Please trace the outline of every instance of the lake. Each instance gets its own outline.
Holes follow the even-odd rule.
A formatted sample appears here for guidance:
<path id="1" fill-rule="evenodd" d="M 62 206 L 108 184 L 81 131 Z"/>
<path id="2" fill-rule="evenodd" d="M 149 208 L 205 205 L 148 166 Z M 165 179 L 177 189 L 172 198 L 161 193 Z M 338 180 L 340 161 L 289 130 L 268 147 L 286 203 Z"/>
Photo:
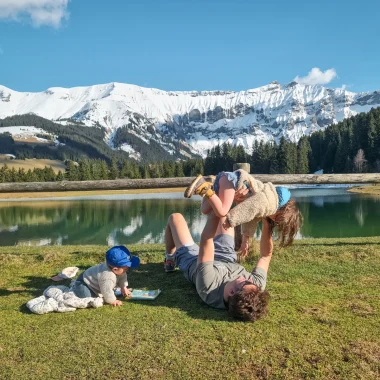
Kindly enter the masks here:
<path id="1" fill-rule="evenodd" d="M 163 194 L 146 194 L 112 195 L 69 199 L 63 198 L 28 201 L 0 201 L 0 246 L 29 245 L 84 245 L 91 244 L 108 245 L 146 243 L 164 243 L 164 229 L 168 216 L 175 211 L 185 215 L 195 240 L 198 241 L 206 220 L 199 210 L 200 204 L 199 196 L 193 199 L 183 199 L 183 193 L 165 193 Z M 304 223 L 299 237 L 323 238 L 380 236 L 380 197 L 349 193 L 346 188 L 337 187 L 325 188 L 291 189 L 304 217 Z"/>

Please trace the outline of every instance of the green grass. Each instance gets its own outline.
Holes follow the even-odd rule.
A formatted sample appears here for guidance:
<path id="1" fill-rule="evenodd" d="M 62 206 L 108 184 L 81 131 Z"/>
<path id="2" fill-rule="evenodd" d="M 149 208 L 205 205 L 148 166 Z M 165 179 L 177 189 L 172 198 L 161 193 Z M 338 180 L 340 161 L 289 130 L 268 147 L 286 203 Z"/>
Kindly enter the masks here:
<path id="1" fill-rule="evenodd" d="M 46 287 L 53 283 L 48 278 L 64 267 L 75 265 L 83 269 L 102 261 L 106 247 L 96 246 L 8 247 L 0 248 L 0 379 L 378 379 L 380 375 L 380 238 L 356 239 L 319 239 L 298 241 L 293 247 L 282 250 L 276 249 L 270 270 L 267 289 L 271 292 L 270 314 L 264 319 L 253 324 L 235 321 L 228 317 L 226 311 L 213 309 L 203 304 L 192 287 L 179 272 L 167 274 L 163 272 L 162 257 L 163 245 L 130 246 L 131 250 L 140 254 L 142 265 L 129 276 L 131 287 L 162 288 L 162 294 L 154 301 L 125 301 L 120 309 L 107 306 L 98 309 L 87 309 L 65 314 L 32 315 L 24 306 L 28 300 L 41 294 Z M 253 269 L 253 263 L 246 263 L 247 269 Z"/>

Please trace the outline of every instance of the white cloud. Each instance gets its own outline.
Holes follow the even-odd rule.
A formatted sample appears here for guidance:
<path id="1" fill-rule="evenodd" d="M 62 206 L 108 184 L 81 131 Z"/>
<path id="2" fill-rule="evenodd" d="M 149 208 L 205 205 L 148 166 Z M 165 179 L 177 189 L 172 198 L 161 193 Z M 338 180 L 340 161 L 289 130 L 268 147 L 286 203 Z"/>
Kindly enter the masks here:
<path id="1" fill-rule="evenodd" d="M 323 72 L 319 68 L 315 67 L 309 72 L 307 76 L 303 77 L 295 76 L 297 77 L 293 80 L 301 84 L 310 85 L 322 85 L 330 83 L 337 75 L 336 71 L 332 68 L 327 70 Z"/>
<path id="2" fill-rule="evenodd" d="M 38 26 L 45 25 L 52 26 L 57 28 L 60 27 L 62 20 L 68 18 L 67 8 L 69 0 L 0 0 L 0 19 L 9 19 L 19 21 L 26 17 L 31 19 L 33 25 Z"/>

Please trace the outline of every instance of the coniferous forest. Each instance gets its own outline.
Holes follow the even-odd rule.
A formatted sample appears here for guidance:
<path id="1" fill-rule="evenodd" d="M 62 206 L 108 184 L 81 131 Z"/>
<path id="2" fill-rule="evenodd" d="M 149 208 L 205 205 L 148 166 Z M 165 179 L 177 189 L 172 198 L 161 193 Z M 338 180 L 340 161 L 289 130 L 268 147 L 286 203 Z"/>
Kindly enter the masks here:
<path id="1" fill-rule="evenodd" d="M 380 172 L 380 107 L 344 120 L 325 129 L 303 137 L 295 144 L 282 138 L 278 144 L 271 142 L 265 143 L 256 141 L 252 147 L 251 153 L 247 153 L 242 146 L 235 146 L 225 143 L 216 146 L 209 151 L 205 159 L 197 158 L 182 160 L 168 160 L 137 162 L 128 158 L 125 152 L 111 150 L 103 140 L 105 131 L 101 128 L 92 128 L 74 125 L 64 127 L 33 115 L 18 116 L 16 120 L 11 118 L 0 121 L 0 132 L 2 126 L 17 125 L 34 125 L 59 136 L 59 141 L 65 143 L 66 148 L 58 153 L 53 149 L 46 147 L 32 147 L 15 143 L 11 135 L 6 133 L 0 134 L 0 153 L 16 154 L 18 158 L 49 158 L 66 160 L 66 173 L 56 173 L 50 168 L 29 170 L 9 168 L 5 165 L 0 170 L 0 182 L 18 182 L 76 180 L 99 180 L 123 178 L 154 178 L 194 176 L 199 173 L 214 174 L 224 170 L 231 171 L 234 162 L 247 162 L 251 164 L 251 172 L 258 174 L 277 174 L 312 173 L 321 169 L 326 173 Z"/>

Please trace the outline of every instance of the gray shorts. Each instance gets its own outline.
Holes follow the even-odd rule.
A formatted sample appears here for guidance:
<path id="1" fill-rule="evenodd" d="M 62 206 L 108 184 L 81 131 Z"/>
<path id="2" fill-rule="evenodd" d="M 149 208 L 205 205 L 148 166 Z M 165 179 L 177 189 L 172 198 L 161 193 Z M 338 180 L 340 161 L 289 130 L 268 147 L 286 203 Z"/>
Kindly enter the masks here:
<path id="1" fill-rule="evenodd" d="M 186 279 L 194 284 L 196 279 L 197 261 L 198 256 L 199 252 L 199 246 L 194 243 L 186 246 L 183 246 L 177 250 L 174 255 L 176 264 L 177 267 L 183 272 Z M 214 239 L 215 253 L 214 261 L 231 262 L 236 262 L 237 258 L 237 255 L 235 251 L 234 237 L 230 235 L 226 234 L 217 235 Z"/>

